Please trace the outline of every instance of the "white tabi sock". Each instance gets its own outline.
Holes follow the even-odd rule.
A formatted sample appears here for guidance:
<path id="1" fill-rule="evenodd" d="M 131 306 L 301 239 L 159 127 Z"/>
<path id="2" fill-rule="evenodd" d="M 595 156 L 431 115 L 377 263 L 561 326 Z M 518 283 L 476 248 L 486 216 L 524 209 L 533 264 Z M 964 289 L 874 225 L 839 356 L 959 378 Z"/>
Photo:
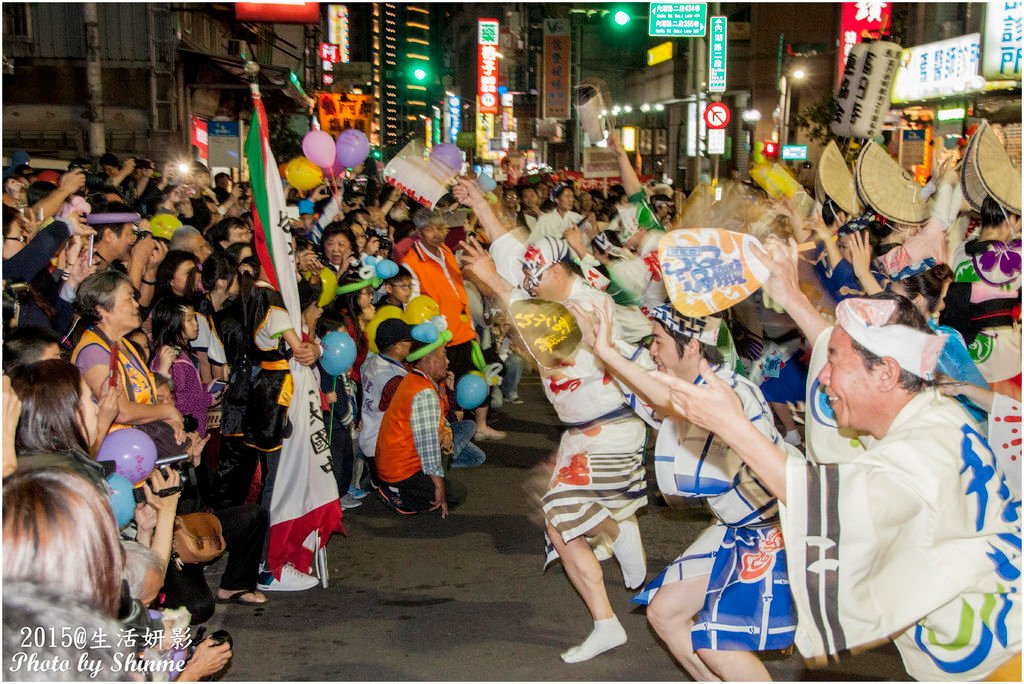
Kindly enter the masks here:
<path id="1" fill-rule="evenodd" d="M 612 549 L 620 566 L 627 589 L 634 589 L 642 586 L 646 578 L 647 567 L 645 555 L 638 526 L 634 517 L 619 523 L 619 535 L 612 544 Z"/>
<path id="2" fill-rule="evenodd" d="M 624 629 L 614 614 L 611 618 L 594 621 L 594 629 L 585 641 L 579 645 L 571 648 L 561 654 L 562 660 L 567 663 L 576 663 L 588 660 L 604 652 L 626 643 L 627 637 Z"/>

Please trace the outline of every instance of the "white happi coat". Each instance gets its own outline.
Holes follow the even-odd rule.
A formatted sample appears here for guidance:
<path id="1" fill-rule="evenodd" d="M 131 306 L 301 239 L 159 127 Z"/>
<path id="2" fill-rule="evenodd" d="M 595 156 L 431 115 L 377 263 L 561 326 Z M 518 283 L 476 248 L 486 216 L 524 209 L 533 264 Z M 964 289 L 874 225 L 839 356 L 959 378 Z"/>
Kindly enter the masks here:
<path id="1" fill-rule="evenodd" d="M 953 400 L 928 389 L 902 408 L 882 440 L 860 437 L 863 451 L 854 450 L 828 465 L 815 465 L 792 455 L 787 462 L 787 503 L 781 510 L 791 586 L 798 612 L 797 645 L 804 658 L 814 659 L 894 638 L 909 674 L 919 680 L 980 680 L 1021 650 L 1020 561 L 1020 500 L 1012 495 L 989 447 L 964 410 Z"/>

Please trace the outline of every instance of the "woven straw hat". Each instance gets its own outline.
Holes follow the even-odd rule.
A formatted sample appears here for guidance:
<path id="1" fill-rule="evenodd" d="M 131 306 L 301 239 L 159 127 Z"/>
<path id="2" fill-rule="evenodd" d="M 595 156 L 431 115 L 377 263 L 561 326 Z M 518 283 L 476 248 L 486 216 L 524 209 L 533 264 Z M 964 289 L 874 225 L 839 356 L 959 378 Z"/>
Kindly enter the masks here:
<path id="1" fill-rule="evenodd" d="M 826 198 L 831 198 L 837 206 L 850 216 L 857 216 L 864 212 L 857 195 L 853 177 L 834 140 L 829 142 L 820 159 L 815 180 L 815 192 L 817 200 L 824 205 Z"/>
<path id="2" fill-rule="evenodd" d="M 987 121 L 983 121 L 972 135 L 967 147 L 961 169 L 961 185 L 965 199 L 972 208 L 979 212 L 986 196 L 990 196 L 1007 211 L 1019 215 L 1021 211 L 1021 170 L 1014 163 Z"/>
<path id="3" fill-rule="evenodd" d="M 857 193 L 863 203 L 888 220 L 897 223 L 915 225 L 926 223 L 930 215 L 930 205 L 926 200 L 922 188 L 908 172 L 904 171 L 882 146 L 869 141 L 862 150 L 857 160 L 854 177 Z"/>

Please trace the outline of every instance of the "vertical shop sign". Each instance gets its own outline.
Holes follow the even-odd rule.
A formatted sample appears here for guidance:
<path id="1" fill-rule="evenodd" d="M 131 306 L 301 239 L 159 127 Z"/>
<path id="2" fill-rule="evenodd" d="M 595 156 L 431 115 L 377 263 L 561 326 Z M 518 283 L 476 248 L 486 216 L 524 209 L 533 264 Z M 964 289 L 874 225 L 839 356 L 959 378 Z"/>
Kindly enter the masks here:
<path id="1" fill-rule="evenodd" d="M 837 83 L 842 80 L 845 65 L 853 46 L 861 42 L 864 37 L 887 31 L 890 25 L 891 17 L 891 2 L 867 1 L 843 2 L 841 17 L 841 26 L 839 39 L 838 76 Z"/>
<path id="2" fill-rule="evenodd" d="M 478 82 L 479 112 L 485 114 L 498 114 L 498 79 L 499 73 L 498 62 L 499 20 L 491 19 L 480 19 L 478 23 Z"/>
<path id="3" fill-rule="evenodd" d="M 570 98 L 571 74 L 569 24 L 568 20 L 552 19 L 544 19 L 544 52 L 543 89 L 541 117 L 545 119 L 567 119 L 570 115 Z"/>

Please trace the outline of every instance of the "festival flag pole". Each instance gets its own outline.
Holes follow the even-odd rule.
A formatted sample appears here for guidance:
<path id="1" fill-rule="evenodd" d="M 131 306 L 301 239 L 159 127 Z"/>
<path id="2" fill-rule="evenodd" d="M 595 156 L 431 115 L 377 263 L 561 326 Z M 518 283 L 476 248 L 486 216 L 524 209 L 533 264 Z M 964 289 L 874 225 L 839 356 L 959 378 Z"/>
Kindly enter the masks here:
<path id="1" fill-rule="evenodd" d="M 277 453 L 269 456 L 279 460 L 269 507 L 270 519 L 265 568 L 280 579 L 284 564 L 291 564 L 300 572 L 309 572 L 315 556 L 330 537 L 342 517 L 338 487 L 331 473 L 328 434 L 320 407 L 319 390 L 313 370 L 291 358 L 289 363 L 292 391 L 287 411 L 292 430 Z M 257 80 L 260 65 L 246 61 L 245 72 L 249 77 L 254 110 L 244 148 L 249 167 L 254 203 L 253 215 L 256 251 L 268 283 L 278 291 L 296 336 L 303 330 L 284 191 L 269 140 L 268 122 Z"/>

